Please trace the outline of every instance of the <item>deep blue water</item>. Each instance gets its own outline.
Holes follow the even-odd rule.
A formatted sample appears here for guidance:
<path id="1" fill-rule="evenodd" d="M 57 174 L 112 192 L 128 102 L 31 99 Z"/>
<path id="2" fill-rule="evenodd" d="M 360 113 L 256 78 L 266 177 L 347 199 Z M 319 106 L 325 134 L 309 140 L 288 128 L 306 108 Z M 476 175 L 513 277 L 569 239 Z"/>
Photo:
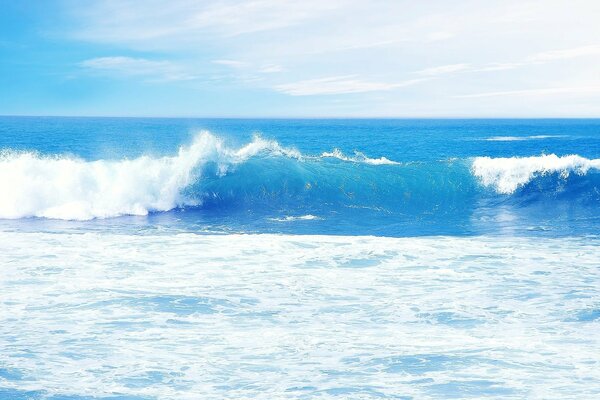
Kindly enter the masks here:
<path id="1" fill-rule="evenodd" d="M 511 120 L 438 120 L 350 119 L 314 120 L 1 117 L 0 122 L 0 148 L 4 150 L 0 165 L 0 185 L 9 198 L 0 203 L 0 225 L 7 229 L 39 230 L 74 229 L 179 230 L 197 232 L 276 232 L 287 233 L 403 236 L 496 234 L 569 235 L 597 235 L 600 227 L 600 120 L 579 119 Z"/>

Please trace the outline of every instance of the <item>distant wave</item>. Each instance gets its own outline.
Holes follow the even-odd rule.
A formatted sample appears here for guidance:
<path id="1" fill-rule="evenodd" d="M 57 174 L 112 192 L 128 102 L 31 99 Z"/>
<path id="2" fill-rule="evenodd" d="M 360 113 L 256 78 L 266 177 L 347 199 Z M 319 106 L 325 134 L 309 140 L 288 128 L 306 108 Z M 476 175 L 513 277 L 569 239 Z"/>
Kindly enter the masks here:
<path id="1" fill-rule="evenodd" d="M 331 152 L 326 152 L 322 153 L 321 157 L 326 158 L 335 158 L 344 161 L 364 163 L 374 165 L 400 165 L 401 163 L 387 159 L 386 157 L 381 157 L 376 159 L 370 158 L 366 156 L 362 153 L 357 151 L 354 152 L 355 156 L 351 157 L 344 155 L 339 149 L 335 149 Z"/>
<path id="2" fill-rule="evenodd" d="M 520 187 L 522 187 L 537 178 L 553 174 L 557 174 L 560 178 L 567 179 L 571 174 L 584 175 L 591 170 L 600 171 L 600 159 L 589 159 L 574 155 L 560 157 L 554 154 L 532 157 L 521 157 L 501 158 L 479 157 L 474 159 L 472 167 L 473 174 L 479 179 L 483 185 L 494 188 L 500 194 L 512 194 Z"/>
<path id="3" fill-rule="evenodd" d="M 520 141 L 535 140 L 539 140 L 566 137 L 563 135 L 533 135 L 529 136 L 493 136 L 482 140 L 489 141 Z"/>
<path id="4" fill-rule="evenodd" d="M 280 218 L 270 218 L 270 220 L 278 222 L 284 222 L 303 221 L 314 220 L 318 220 L 322 219 L 314 215 L 308 214 L 309 215 L 295 216 L 287 216 Z"/>

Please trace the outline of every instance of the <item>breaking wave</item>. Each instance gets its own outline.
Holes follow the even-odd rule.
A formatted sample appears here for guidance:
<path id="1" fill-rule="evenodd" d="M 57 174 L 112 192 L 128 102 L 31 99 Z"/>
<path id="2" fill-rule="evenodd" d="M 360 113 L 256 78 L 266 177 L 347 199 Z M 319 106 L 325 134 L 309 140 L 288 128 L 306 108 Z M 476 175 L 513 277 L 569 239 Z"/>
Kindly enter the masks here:
<path id="1" fill-rule="evenodd" d="M 180 206 L 200 204 L 198 200 L 182 194 L 182 190 L 202 177 L 202 172 L 198 167 L 211 162 L 215 167 L 217 176 L 224 176 L 232 166 L 244 162 L 262 152 L 267 152 L 272 155 L 299 158 L 299 153 L 289 149 L 284 149 L 275 142 L 257 137 L 250 143 L 238 149 L 227 148 L 220 139 L 207 132 L 201 132 L 189 147 L 180 147 L 177 156 L 156 158 L 144 156 L 130 160 L 111 161 L 107 160 L 89 161 L 71 157 L 51 156 L 42 156 L 37 153 L 4 151 L 0 156 L 0 186 L 3 192 L 0 202 L 0 218 L 12 219 L 32 216 L 49 218 L 82 220 L 127 215 L 145 215 L 151 211 L 166 211 Z"/>
<path id="2" fill-rule="evenodd" d="M 500 158 L 478 157 L 473 159 L 404 163 L 383 157 L 371 158 L 358 151 L 351 157 L 337 149 L 314 156 L 303 154 L 292 148 L 287 148 L 274 141 L 256 137 L 250 142 L 238 148 L 228 147 L 222 139 L 204 130 L 197 135 L 189 146 L 182 146 L 174 156 L 158 157 L 143 156 L 132 159 L 91 161 L 69 156 L 48 156 L 35 153 L 6 150 L 0 153 L 0 218 L 11 219 L 30 217 L 76 220 L 114 217 L 124 215 L 141 215 L 180 208 L 215 210 L 278 210 L 278 215 L 301 215 L 281 218 L 277 221 L 313 220 L 319 218 L 323 210 L 377 210 L 389 214 L 416 215 L 436 213 L 450 214 L 471 209 L 480 199 L 495 198 L 516 201 L 524 194 L 535 192 L 545 197 L 568 196 L 583 197 L 597 205 L 600 200 L 600 160 L 571 155 L 561 157 L 554 155 L 518 158 Z"/>
<path id="3" fill-rule="evenodd" d="M 598 173 L 600 169 L 600 158 L 592 160 L 575 155 L 570 155 L 561 157 L 553 154 L 534 157 L 520 157 L 502 158 L 476 157 L 472 166 L 473 173 L 485 186 L 492 187 L 500 194 L 512 194 L 520 188 L 541 177 L 545 177 L 554 175 L 563 180 L 568 179 L 571 175 L 584 176 L 590 172 Z"/>

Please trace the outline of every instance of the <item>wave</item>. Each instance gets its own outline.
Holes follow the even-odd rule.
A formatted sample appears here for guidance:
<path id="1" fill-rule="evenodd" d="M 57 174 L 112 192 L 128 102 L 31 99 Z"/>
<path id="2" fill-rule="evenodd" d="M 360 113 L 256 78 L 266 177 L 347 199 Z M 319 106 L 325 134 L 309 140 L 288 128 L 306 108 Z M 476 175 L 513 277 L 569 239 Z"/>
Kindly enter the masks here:
<path id="1" fill-rule="evenodd" d="M 227 174 L 229 168 L 265 151 L 272 155 L 299 158 L 300 154 L 296 150 L 283 148 L 276 142 L 257 137 L 250 143 L 238 149 L 232 149 L 225 146 L 222 140 L 207 132 L 201 132 L 189 147 L 180 147 L 177 156 L 156 158 L 144 156 L 130 160 L 111 161 L 107 160 L 89 161 L 67 156 L 44 156 L 31 152 L 21 152 L 3 151 L 0 155 L 0 184 L 3 194 L 0 198 L 0 218 L 13 219 L 32 216 L 58 219 L 81 220 L 112 217 L 123 215 L 145 215 L 152 211 L 166 211 L 181 206 L 201 204 L 199 199 L 183 195 L 182 190 L 200 178 L 202 171 L 197 167 L 209 163 L 214 164 L 218 177 Z"/>
<path id="2" fill-rule="evenodd" d="M 362 163 L 373 165 L 400 165 L 401 163 L 391 160 L 385 157 L 381 157 L 376 159 L 370 158 L 360 152 L 356 151 L 354 153 L 354 157 L 350 157 L 345 155 L 339 149 L 335 149 L 331 152 L 323 152 L 321 156 L 323 158 L 335 158 L 344 161 Z"/>
<path id="3" fill-rule="evenodd" d="M 560 157 L 554 154 L 532 157 L 521 157 L 501 158 L 479 157 L 475 158 L 472 165 L 473 174 L 478 178 L 484 186 L 491 187 L 501 194 L 512 194 L 520 188 L 538 178 L 555 174 L 560 178 L 567 179 L 572 173 L 581 176 L 585 175 L 590 171 L 600 171 L 600 159 L 589 159 L 574 155 Z"/>
<path id="4" fill-rule="evenodd" d="M 32 217 L 73 220 L 85 220 L 130 215 L 143 215 L 180 208 L 198 209 L 220 216 L 243 215 L 279 222 L 306 220 L 321 221 L 333 214 L 350 218 L 364 218 L 364 223 L 369 223 L 370 213 L 406 218 L 419 218 L 432 215 L 466 215 L 490 197 L 520 202 L 528 191 L 553 196 L 558 189 L 576 196 L 600 202 L 600 160 L 591 160 L 575 155 L 565 156 L 547 155 L 532 157 L 455 159 L 443 161 L 401 163 L 384 157 L 370 158 L 358 151 L 349 157 L 337 149 L 313 156 L 257 136 L 250 142 L 238 148 L 227 146 L 223 140 L 204 130 L 173 156 L 157 157 L 143 156 L 132 159 L 90 161 L 70 156 L 46 156 L 31 152 L 17 152 L 6 150 L 0 153 L 0 218 L 9 219 Z"/>
<path id="5" fill-rule="evenodd" d="M 536 140 L 540 140 L 558 138 L 562 138 L 566 135 L 531 135 L 529 136 L 495 136 L 484 139 L 486 141 L 502 141 L 500 142 L 509 141 L 519 141 Z"/>
<path id="6" fill-rule="evenodd" d="M 150 212 L 165 211 L 180 207 L 201 205 L 206 200 L 211 201 L 216 194 L 212 191 L 194 192 L 194 185 L 211 182 L 211 178 L 223 178 L 233 168 L 253 158 L 266 157 L 300 161 L 322 157 L 305 157 L 294 148 L 285 148 L 275 141 L 255 136 L 251 142 L 237 149 L 227 147 L 221 139 L 206 131 L 201 131 L 189 146 L 181 147 L 176 156 L 155 158 L 144 156 L 133 159 L 88 161 L 69 156 L 46 156 L 31 152 L 17 152 L 5 150 L 0 153 L 0 184 L 3 194 L 0 198 L 0 218 L 11 219 L 34 217 L 74 220 L 84 220 L 113 217 L 124 215 L 146 215 Z M 355 158 L 347 158 L 336 149 L 331 155 L 343 161 L 378 165 L 392 162 L 384 158 L 371 159 L 358 152 Z M 259 187 L 261 182 L 252 182 Z M 324 153 L 323 158 L 332 157 Z"/>
<path id="7" fill-rule="evenodd" d="M 318 217 L 314 215 L 308 214 L 309 215 L 295 216 L 287 216 L 280 218 L 269 218 L 269 220 L 279 222 L 286 222 L 303 221 L 318 220 L 322 219 Z"/>

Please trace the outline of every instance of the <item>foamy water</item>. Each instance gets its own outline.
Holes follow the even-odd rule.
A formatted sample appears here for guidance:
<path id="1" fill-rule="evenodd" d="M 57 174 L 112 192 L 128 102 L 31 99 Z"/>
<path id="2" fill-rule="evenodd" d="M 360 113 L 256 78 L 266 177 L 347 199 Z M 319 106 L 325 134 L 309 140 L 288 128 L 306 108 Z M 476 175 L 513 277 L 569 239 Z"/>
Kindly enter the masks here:
<path id="1" fill-rule="evenodd" d="M 599 341 L 600 251 L 597 240 L 584 239 L 486 238 L 397 238 L 263 235 L 154 235 L 15 233 L 0 233 L 2 309 L 0 321 L 0 397 L 70 399 L 123 397 L 128 399 L 331 398 L 593 398 L 600 396 Z"/>

